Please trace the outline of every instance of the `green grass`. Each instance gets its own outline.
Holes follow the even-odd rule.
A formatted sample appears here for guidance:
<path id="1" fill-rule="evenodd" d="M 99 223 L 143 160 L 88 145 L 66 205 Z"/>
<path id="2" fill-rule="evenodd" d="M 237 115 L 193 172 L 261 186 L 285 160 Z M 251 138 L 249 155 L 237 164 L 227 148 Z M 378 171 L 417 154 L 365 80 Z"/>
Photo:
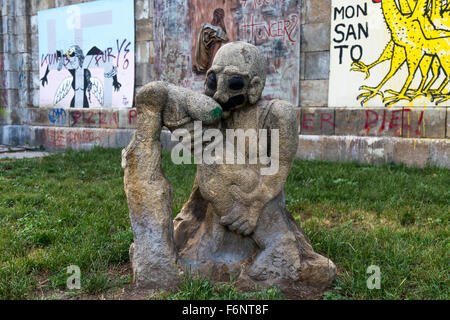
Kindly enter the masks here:
<path id="1" fill-rule="evenodd" d="M 198 279 L 187 276 L 185 278 L 179 286 L 179 292 L 169 293 L 162 291 L 152 297 L 152 298 L 162 300 L 282 300 L 284 298 L 280 290 L 275 287 L 263 289 L 255 288 L 255 292 L 243 293 L 236 290 L 231 280 L 230 283 L 223 283 L 217 284 L 207 279 Z"/>
<path id="2" fill-rule="evenodd" d="M 391 165 L 376 167 L 365 165 L 296 161 L 286 186 L 287 205 L 310 239 L 316 251 L 331 258 L 338 267 L 339 273 L 334 287 L 323 295 L 323 299 L 449 299 L 450 278 L 449 273 L 449 218 L 450 180 L 449 170 L 436 168 L 414 169 Z M 78 265 L 82 273 L 82 290 L 74 294 L 97 295 L 126 286 L 130 283 L 128 250 L 133 238 L 123 186 L 120 150 L 97 149 L 87 152 L 69 152 L 40 159 L 0 161 L 0 299 L 37 299 L 49 293 L 66 291 L 67 266 Z M 280 299 L 282 295 L 274 288 L 247 294 L 236 291 L 232 284 L 214 284 L 208 280 L 186 279 L 176 293 L 156 293 L 155 299 Z M 174 186 L 174 213 L 178 212 L 190 194 L 196 166 L 175 166 L 171 164 L 169 154 L 164 154 L 165 174 Z M 368 290 L 366 270 L 372 264 L 381 268 L 381 290 Z"/>

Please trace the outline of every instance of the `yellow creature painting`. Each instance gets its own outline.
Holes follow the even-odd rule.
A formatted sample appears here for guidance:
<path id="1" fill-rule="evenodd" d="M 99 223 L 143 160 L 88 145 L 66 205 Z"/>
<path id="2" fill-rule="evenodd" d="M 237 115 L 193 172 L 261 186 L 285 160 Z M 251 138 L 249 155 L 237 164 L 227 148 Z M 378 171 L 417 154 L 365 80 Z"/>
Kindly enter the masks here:
<path id="1" fill-rule="evenodd" d="M 375 3 L 381 2 L 384 17 L 391 35 L 391 39 L 378 60 L 371 64 L 367 65 L 361 61 L 352 63 L 351 71 L 365 72 L 367 79 L 370 75 L 369 69 L 380 63 L 391 59 L 390 69 L 388 73 L 377 87 L 360 86 L 360 90 L 366 90 L 357 97 L 362 105 L 379 94 L 386 106 L 390 106 L 402 100 L 411 101 L 421 96 L 427 96 L 431 101 L 435 101 L 437 105 L 450 99 L 450 93 L 443 92 L 450 80 L 450 10 L 450 5 L 447 0 L 399 0 L 399 5 L 393 0 L 371 0 Z M 406 61 L 408 76 L 400 92 L 388 89 L 384 93 L 380 90 L 394 75 Z M 418 68 L 421 72 L 422 80 L 417 90 L 410 90 L 409 88 Z M 441 68 L 446 78 L 436 90 L 430 89 L 439 77 Z M 428 80 L 429 70 L 433 76 Z M 385 98 L 385 93 L 392 95 Z"/>

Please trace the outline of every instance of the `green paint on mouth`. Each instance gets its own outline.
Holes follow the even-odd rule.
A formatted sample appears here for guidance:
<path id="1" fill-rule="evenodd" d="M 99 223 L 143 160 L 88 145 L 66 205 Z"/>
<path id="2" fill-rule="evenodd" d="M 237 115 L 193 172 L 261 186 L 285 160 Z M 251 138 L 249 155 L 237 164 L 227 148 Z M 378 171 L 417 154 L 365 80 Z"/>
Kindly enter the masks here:
<path id="1" fill-rule="evenodd" d="M 204 120 L 206 120 L 210 119 L 214 120 L 222 116 L 223 113 L 222 110 L 218 107 L 213 110 L 209 112 L 208 116 L 206 116 Z"/>

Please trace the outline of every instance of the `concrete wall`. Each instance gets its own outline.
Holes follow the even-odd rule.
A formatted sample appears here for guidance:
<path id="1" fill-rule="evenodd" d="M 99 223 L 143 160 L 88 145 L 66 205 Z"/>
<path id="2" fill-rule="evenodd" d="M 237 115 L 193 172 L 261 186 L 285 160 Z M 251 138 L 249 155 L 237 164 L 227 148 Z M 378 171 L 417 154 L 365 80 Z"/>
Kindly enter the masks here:
<path id="1" fill-rule="evenodd" d="M 384 108 L 328 108 L 331 0 L 299 0 L 301 13 L 300 103 L 298 110 L 300 141 L 298 157 L 304 159 L 318 159 L 336 161 L 357 161 L 367 163 L 397 162 L 416 166 L 435 165 L 450 167 L 450 139 L 449 109 L 446 104 L 438 108 Z M 39 63 L 38 48 L 37 11 L 89 1 L 73 0 L 3 0 L 1 9 L 0 74 L 0 143 L 9 145 L 24 144 L 41 145 L 50 150 L 60 150 L 69 147 L 77 149 L 99 145 L 107 147 L 121 147 L 126 145 L 131 138 L 135 124 L 136 114 L 134 109 L 97 109 L 79 110 L 39 108 Z M 153 27 L 154 18 L 153 0 L 135 0 L 136 49 L 136 90 L 148 82 L 156 79 L 154 71 L 155 48 Z"/>

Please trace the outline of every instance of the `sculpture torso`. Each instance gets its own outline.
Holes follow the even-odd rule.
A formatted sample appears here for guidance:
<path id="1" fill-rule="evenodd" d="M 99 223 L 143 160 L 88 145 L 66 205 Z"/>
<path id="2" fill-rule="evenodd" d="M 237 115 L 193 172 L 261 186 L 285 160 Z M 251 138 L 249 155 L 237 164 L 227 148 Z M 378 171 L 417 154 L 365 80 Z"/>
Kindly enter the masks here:
<path id="1" fill-rule="evenodd" d="M 214 164 L 210 165 L 204 164 L 198 166 L 198 170 L 199 188 L 204 199 L 209 201 L 213 206 L 217 215 L 224 216 L 228 215 L 237 204 L 230 193 L 229 190 L 232 185 L 236 185 L 243 191 L 249 193 L 255 190 L 258 185 L 260 176 L 260 165 L 249 164 L 249 149 L 247 144 L 245 151 L 245 164 L 237 164 L 235 155 L 234 164 Z M 262 107 L 268 104 L 267 101 L 262 100 L 256 105 L 250 106 L 234 111 L 228 119 L 222 120 L 222 133 L 225 141 L 227 129 L 238 130 L 246 130 L 251 129 L 258 130 L 258 125 L 259 113 Z"/>

